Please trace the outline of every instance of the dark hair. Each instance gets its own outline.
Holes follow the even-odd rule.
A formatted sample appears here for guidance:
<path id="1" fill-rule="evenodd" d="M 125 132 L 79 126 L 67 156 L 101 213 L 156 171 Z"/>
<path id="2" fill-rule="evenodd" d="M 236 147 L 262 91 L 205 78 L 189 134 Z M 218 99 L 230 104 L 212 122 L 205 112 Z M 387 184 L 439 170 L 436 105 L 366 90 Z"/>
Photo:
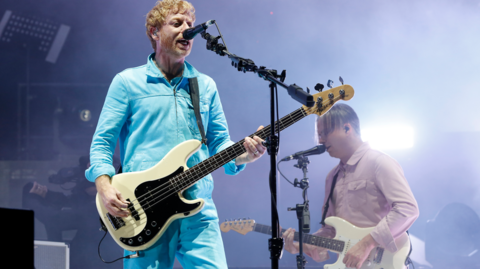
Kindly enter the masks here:
<path id="1" fill-rule="evenodd" d="M 341 103 L 337 103 L 326 113 L 320 117 L 317 117 L 317 123 L 322 118 L 323 129 L 326 135 L 338 128 L 343 128 L 344 124 L 349 123 L 353 128 L 356 133 L 360 136 L 360 126 L 358 117 L 354 110 L 349 106 L 345 104 Z"/>

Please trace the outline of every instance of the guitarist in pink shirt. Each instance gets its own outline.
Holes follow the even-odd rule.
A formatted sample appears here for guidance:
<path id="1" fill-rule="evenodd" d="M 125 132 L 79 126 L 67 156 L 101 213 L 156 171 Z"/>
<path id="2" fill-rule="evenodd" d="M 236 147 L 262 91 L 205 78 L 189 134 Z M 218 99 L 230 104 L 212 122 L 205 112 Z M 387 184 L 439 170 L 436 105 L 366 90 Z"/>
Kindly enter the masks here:
<path id="1" fill-rule="evenodd" d="M 400 165 L 391 157 L 370 147 L 368 143 L 361 140 L 359 120 L 354 110 L 346 104 L 336 104 L 325 115 L 317 118 L 316 127 L 319 144 L 323 144 L 331 157 L 340 159 L 340 163 L 328 173 L 325 184 L 325 196 L 322 222 L 326 217 L 335 216 L 341 218 L 358 227 L 374 227 L 373 231 L 348 250 L 342 262 L 349 268 L 360 268 L 373 248 L 379 246 L 391 252 L 397 251 L 396 238 L 405 233 L 417 218 L 419 214 L 418 206 Z M 330 256 L 325 248 L 304 244 L 304 252 L 318 262 L 326 261 Z M 290 228 L 283 235 L 285 242 L 285 249 L 294 255 L 299 252 L 298 242 L 294 242 L 294 229 Z M 333 227 L 324 224 L 314 235 L 334 238 L 336 233 Z M 331 194 L 331 200 L 327 201 Z"/>

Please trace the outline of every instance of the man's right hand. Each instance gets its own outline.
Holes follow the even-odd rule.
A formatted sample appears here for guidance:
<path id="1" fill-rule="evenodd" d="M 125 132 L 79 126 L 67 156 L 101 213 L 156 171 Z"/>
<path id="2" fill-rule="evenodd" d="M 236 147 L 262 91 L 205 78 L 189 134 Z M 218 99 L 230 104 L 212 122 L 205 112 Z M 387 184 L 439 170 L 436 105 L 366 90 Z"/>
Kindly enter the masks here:
<path id="1" fill-rule="evenodd" d="M 126 217 L 129 215 L 129 211 L 127 210 L 128 202 L 123 198 L 121 193 L 117 189 L 111 185 L 110 181 L 110 177 L 106 175 L 102 175 L 95 180 L 96 188 L 99 195 L 105 207 L 110 214 L 116 217 Z"/>

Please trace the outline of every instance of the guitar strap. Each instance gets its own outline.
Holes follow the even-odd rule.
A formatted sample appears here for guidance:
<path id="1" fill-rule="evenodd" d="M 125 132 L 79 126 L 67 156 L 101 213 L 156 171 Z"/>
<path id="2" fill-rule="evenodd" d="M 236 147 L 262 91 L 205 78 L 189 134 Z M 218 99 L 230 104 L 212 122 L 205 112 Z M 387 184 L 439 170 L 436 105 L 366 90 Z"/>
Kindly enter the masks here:
<path id="1" fill-rule="evenodd" d="M 329 202 L 332 198 L 334 188 L 336 184 L 338 175 L 340 171 L 340 168 L 335 175 L 332 182 L 330 193 L 324 206 L 324 209 L 321 222 L 319 223 L 324 226 L 323 227 L 325 226 L 325 221 L 324 223 L 329 207 Z"/>
<path id="2" fill-rule="evenodd" d="M 206 145 L 207 140 L 205 136 L 204 126 L 203 125 L 200 112 L 200 99 L 199 95 L 200 95 L 199 91 L 198 82 L 196 77 L 189 78 L 189 80 L 190 92 L 192 104 L 194 108 L 195 115 L 198 127 L 202 137 L 202 143 Z"/>

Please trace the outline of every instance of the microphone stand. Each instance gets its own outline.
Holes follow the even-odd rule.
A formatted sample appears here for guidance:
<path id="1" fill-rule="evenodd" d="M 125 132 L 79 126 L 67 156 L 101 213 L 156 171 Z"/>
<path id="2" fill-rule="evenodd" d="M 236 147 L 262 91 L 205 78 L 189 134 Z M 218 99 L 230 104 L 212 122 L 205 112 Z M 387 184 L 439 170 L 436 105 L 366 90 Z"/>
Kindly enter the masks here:
<path id="1" fill-rule="evenodd" d="M 269 85 L 271 96 L 271 118 L 271 122 L 270 137 L 267 137 L 265 143 L 270 159 L 270 174 L 269 178 L 271 191 L 271 218 L 272 236 L 269 240 L 269 244 L 270 258 L 272 262 L 272 269 L 278 269 L 283 246 L 283 238 L 281 238 L 279 226 L 277 206 L 277 188 L 276 184 L 277 180 L 276 160 L 278 148 L 278 136 L 275 135 L 276 131 L 280 132 L 281 127 L 275 124 L 275 101 L 274 94 L 278 84 L 286 89 L 291 97 L 307 107 L 312 107 L 315 103 L 312 96 L 295 84 L 289 86 L 283 83 L 287 74 L 284 69 L 280 75 L 273 69 L 267 69 L 263 66 L 257 67 L 252 60 L 240 57 L 229 52 L 224 44 L 218 43 L 218 39 L 222 36 L 217 24 L 215 23 L 220 34 L 220 36 L 214 37 L 204 31 L 200 35 L 207 41 L 206 48 L 215 52 L 221 56 L 227 55 L 232 62 L 232 64 L 238 71 L 251 72 L 258 74 L 260 78 L 270 81 Z"/>
<path id="2" fill-rule="evenodd" d="M 288 208 L 287 211 L 296 211 L 299 225 L 298 231 L 299 253 L 296 259 L 298 269 L 302 269 L 305 268 L 305 264 L 307 263 L 303 254 L 303 233 L 310 233 L 310 220 L 309 203 L 308 199 L 307 190 L 309 188 L 309 184 L 307 176 L 307 165 L 310 163 L 307 156 L 302 155 L 298 157 L 298 163 L 293 166 L 300 169 L 303 171 L 303 178 L 299 183 L 297 179 L 295 179 L 294 186 L 303 189 L 302 196 L 304 200 L 303 204 L 297 204 L 295 208 Z"/>

